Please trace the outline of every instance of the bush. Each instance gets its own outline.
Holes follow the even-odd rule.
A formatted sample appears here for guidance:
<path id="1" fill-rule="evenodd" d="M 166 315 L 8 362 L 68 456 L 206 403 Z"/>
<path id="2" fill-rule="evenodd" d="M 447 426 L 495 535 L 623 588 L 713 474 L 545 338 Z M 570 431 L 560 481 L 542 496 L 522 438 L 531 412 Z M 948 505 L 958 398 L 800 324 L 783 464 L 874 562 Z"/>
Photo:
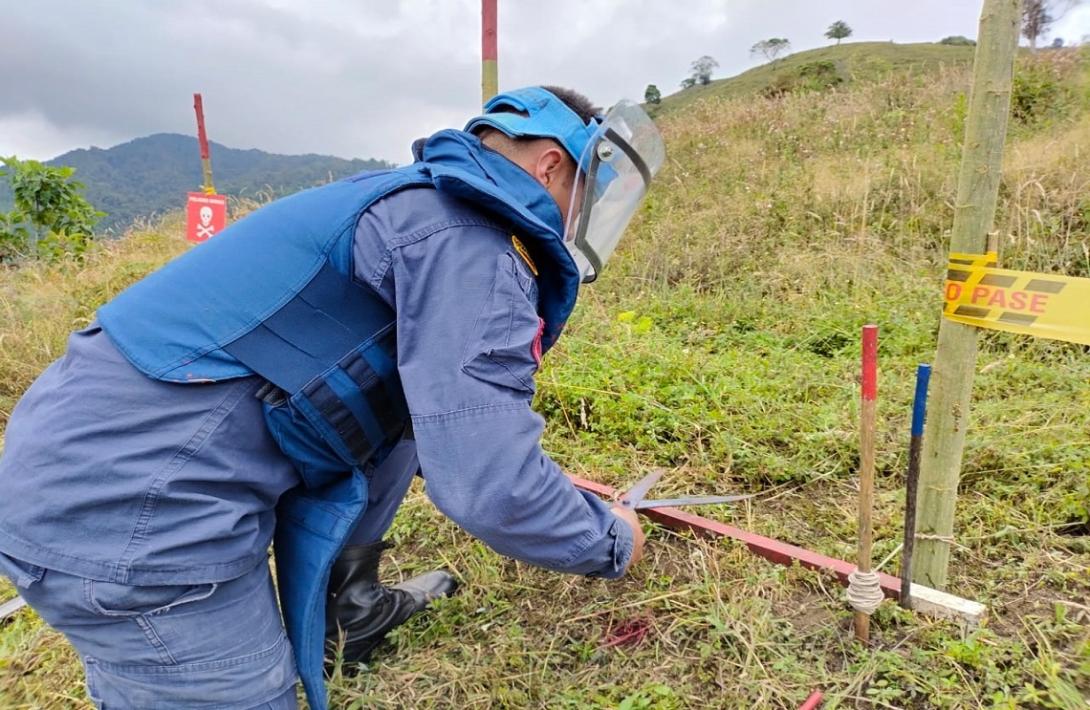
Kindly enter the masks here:
<path id="1" fill-rule="evenodd" d="M 1034 126 L 1061 119 L 1070 114 L 1079 99 L 1067 77 L 1078 68 L 1078 58 L 1075 53 L 1062 51 L 1023 58 L 1017 63 L 1012 85 L 1011 116 L 1017 122 L 1025 126 Z"/>
<path id="2" fill-rule="evenodd" d="M 764 89 L 762 93 L 767 97 L 777 97 L 788 93 L 805 92 L 820 92 L 834 88 L 845 81 L 834 62 L 825 60 L 806 63 L 789 73 L 783 74 L 777 77 L 774 82 Z"/>
<path id="3" fill-rule="evenodd" d="M 943 45 L 958 46 L 976 46 L 976 41 L 964 36 L 956 35 L 958 36 L 948 36 L 939 41 L 939 44 Z"/>

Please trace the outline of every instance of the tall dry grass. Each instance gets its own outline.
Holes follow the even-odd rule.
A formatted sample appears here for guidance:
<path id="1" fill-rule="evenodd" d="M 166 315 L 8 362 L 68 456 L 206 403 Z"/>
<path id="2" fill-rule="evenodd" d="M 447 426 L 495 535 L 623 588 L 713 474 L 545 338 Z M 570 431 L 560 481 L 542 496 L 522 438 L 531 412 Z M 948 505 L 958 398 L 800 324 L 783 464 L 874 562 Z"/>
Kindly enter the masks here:
<path id="1" fill-rule="evenodd" d="M 142 225 L 120 240 L 96 243 L 83 257 L 50 262 L 26 263 L 0 270 L 0 429 L 5 424 L 13 406 L 26 388 L 48 364 L 63 353 L 68 333 L 90 323 L 98 307 L 118 292 L 187 248 L 179 216 L 174 216 L 156 223 Z"/>
<path id="2" fill-rule="evenodd" d="M 815 254 L 815 286 L 827 284 L 827 259 L 839 262 L 853 274 L 860 260 L 869 267 L 904 259 L 940 267 L 952 220 L 970 70 L 946 67 L 926 75 L 892 74 L 879 82 L 821 94 L 792 94 L 781 97 L 707 98 L 693 102 L 683 114 L 668 114 L 661 122 L 670 147 L 668 165 L 645 206 L 639 236 L 624 243 L 633 258 L 625 263 L 632 276 L 658 283 L 686 282 L 704 290 L 732 283 L 739 271 L 778 271 L 781 253 Z M 1016 97 L 1037 92 L 1051 79 L 1059 88 L 1038 102 L 1030 119 L 1012 123 L 997 220 L 1004 262 L 1012 268 L 1055 269 L 1077 276 L 1089 274 L 1084 244 L 1090 229 L 1090 161 L 1087 157 L 1090 51 L 1071 51 L 1020 59 L 1019 72 L 1028 77 Z"/>

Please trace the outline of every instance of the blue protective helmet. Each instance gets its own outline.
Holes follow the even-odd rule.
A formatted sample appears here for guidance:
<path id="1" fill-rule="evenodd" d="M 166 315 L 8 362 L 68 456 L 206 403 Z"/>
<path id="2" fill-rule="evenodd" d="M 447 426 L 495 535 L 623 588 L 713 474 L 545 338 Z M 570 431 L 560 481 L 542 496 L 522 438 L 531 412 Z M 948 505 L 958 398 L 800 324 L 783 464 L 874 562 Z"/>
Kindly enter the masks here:
<path id="1" fill-rule="evenodd" d="M 577 165 L 582 189 L 572 190 L 564 241 L 573 255 L 585 282 L 595 280 L 615 248 L 665 158 L 665 149 L 659 132 L 650 118 L 638 104 L 623 100 L 614 105 L 606 115 L 593 117 L 586 122 L 556 95 L 541 87 L 529 87 L 496 95 L 484 105 L 485 113 L 469 121 L 464 130 L 470 133 L 481 126 L 493 128 L 512 138 L 550 138 L 563 146 Z"/>
<path id="2" fill-rule="evenodd" d="M 555 95 L 542 87 L 528 87 L 496 95 L 484 105 L 485 113 L 470 120 L 463 129 L 468 132 L 484 126 L 491 127 L 513 138 L 527 137 L 550 138 L 561 144 L 577 164 L 587 159 L 586 146 L 594 138 L 603 117 L 595 117 L 585 123 L 576 112 Z"/>

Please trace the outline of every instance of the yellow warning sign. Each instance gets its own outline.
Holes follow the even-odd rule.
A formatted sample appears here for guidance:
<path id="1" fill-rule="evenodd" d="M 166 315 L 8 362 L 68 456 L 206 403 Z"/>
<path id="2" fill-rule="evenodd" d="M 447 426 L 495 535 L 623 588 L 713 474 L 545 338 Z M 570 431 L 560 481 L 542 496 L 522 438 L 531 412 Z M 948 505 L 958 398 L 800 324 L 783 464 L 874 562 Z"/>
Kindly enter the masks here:
<path id="1" fill-rule="evenodd" d="M 1001 269 L 997 268 L 997 254 L 991 252 L 986 255 L 951 253 L 946 277 L 944 316 L 953 321 L 979 327 L 1085 344 L 1090 344 L 1090 279 Z"/>

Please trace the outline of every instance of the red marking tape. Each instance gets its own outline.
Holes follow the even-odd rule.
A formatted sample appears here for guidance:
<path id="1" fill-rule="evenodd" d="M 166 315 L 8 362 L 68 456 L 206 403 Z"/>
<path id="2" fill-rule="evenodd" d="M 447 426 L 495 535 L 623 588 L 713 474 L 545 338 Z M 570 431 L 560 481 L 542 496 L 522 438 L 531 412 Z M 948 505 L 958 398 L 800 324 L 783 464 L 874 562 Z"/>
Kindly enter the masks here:
<path id="1" fill-rule="evenodd" d="M 643 641 L 652 626 L 649 618 L 635 618 L 620 623 L 609 632 L 602 647 L 607 648 L 621 646 L 634 646 Z"/>
<path id="2" fill-rule="evenodd" d="M 862 333 L 862 399 L 872 401 L 876 399 L 877 385 L 877 347 L 878 325 L 864 325 Z"/>

